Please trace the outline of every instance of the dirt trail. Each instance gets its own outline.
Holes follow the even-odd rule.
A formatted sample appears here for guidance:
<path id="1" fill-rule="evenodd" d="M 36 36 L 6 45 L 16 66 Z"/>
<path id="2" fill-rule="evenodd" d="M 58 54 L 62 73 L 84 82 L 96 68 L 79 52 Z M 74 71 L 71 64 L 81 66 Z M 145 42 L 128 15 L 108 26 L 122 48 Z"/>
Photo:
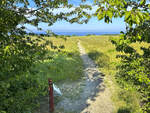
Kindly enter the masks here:
<path id="1" fill-rule="evenodd" d="M 112 113 L 113 111 L 113 107 L 110 97 L 110 93 L 111 93 L 107 87 L 105 87 L 104 83 L 102 81 L 102 75 L 104 74 L 100 73 L 100 72 L 97 68 L 94 62 L 89 58 L 84 49 L 81 45 L 79 41 L 78 44 L 78 46 L 80 51 L 81 57 L 83 61 L 85 69 L 84 72 L 85 72 L 85 76 L 87 76 L 88 80 L 86 85 L 87 89 L 89 87 L 91 93 L 94 92 L 97 94 L 91 99 L 92 98 L 88 98 L 86 102 L 89 106 L 87 108 L 83 109 L 81 113 Z M 86 93 L 85 91 L 84 93 Z"/>
<path id="2" fill-rule="evenodd" d="M 83 60 L 84 68 L 84 77 L 81 78 L 83 79 L 70 83 L 69 81 L 59 85 L 58 86 L 61 90 L 63 92 L 63 96 L 59 97 L 59 101 L 56 106 L 55 109 L 55 113 L 113 113 L 113 105 L 110 98 L 111 93 L 107 87 L 106 88 L 103 81 L 104 79 L 102 75 L 103 75 L 97 68 L 94 62 L 89 58 L 84 49 L 81 45 L 79 41 L 78 43 L 79 51 L 80 51 L 81 59 Z M 40 109 L 39 108 L 39 113 L 48 113 L 48 103 L 45 103 L 45 100 L 44 102 Z"/>

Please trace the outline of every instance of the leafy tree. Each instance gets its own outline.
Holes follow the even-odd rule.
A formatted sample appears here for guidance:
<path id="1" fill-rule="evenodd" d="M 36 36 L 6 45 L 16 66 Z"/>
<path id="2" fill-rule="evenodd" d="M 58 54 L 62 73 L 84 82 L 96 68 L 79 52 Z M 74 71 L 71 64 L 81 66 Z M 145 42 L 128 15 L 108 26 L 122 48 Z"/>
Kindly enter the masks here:
<path id="1" fill-rule="evenodd" d="M 143 54 L 139 54 L 131 44 L 133 43 L 140 42 L 145 42 L 149 44 L 150 42 L 150 5 L 148 1 L 144 0 L 95 0 L 95 4 L 99 6 L 99 7 L 96 12 L 96 15 L 99 20 L 105 19 L 103 20 L 108 23 L 112 22 L 112 19 L 120 17 L 120 18 L 124 18 L 124 22 L 126 23 L 126 32 L 121 32 L 121 34 L 120 38 L 116 40 L 112 40 L 112 41 L 116 46 L 116 50 L 121 52 L 125 54 L 123 55 L 118 55 L 119 58 L 121 58 L 121 64 L 118 66 L 120 70 L 118 74 L 117 75 L 117 79 L 118 77 L 120 83 L 126 83 L 131 85 L 141 93 L 141 106 L 143 110 L 144 113 L 146 113 L 150 112 L 150 45 L 148 48 L 140 47 L 143 52 Z"/>
<path id="2" fill-rule="evenodd" d="M 37 38 L 38 39 L 34 39 L 28 36 L 26 32 L 28 28 L 24 25 L 29 24 L 34 26 L 38 28 L 36 29 L 42 30 L 38 26 L 40 22 L 48 23 L 49 26 L 56 22 L 60 20 L 65 20 L 68 22 L 72 23 L 76 22 L 80 24 L 87 22 L 90 15 L 86 13 L 83 9 L 91 9 L 91 7 L 86 5 L 81 5 L 77 7 L 73 6 L 74 5 L 69 4 L 67 0 L 0 0 L 0 113 L 23 113 L 32 111 L 36 107 L 37 103 L 37 98 L 41 95 L 41 93 L 46 87 L 39 83 L 35 75 L 36 72 L 30 68 L 36 63 L 43 60 L 45 57 L 46 51 L 46 46 L 51 43 L 46 42 L 39 45 L 39 41 L 45 40 L 41 37 Z M 60 9 L 62 8 L 68 8 L 69 12 L 62 12 L 55 14 L 53 11 L 56 9 Z M 31 34 L 34 35 L 34 33 Z M 32 76 L 29 75 L 32 74 Z"/>

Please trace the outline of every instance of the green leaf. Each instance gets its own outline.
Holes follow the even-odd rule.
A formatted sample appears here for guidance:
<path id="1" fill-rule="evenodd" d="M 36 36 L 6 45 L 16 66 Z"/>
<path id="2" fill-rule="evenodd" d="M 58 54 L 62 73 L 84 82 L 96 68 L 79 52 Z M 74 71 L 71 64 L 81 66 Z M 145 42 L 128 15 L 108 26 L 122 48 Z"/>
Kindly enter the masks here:
<path id="1" fill-rule="evenodd" d="M 6 46 L 4 50 L 5 55 L 7 52 L 9 52 L 9 50 L 10 46 Z"/>
<path id="2" fill-rule="evenodd" d="M 146 2 L 146 0 L 141 0 L 140 3 L 140 5 L 144 5 Z"/>
<path id="3" fill-rule="evenodd" d="M 97 18 L 98 16 L 98 20 L 102 20 L 104 18 L 105 12 L 104 10 L 102 13 L 101 9 L 98 13 Z"/>
<path id="4" fill-rule="evenodd" d="M 135 17 L 137 18 L 135 20 L 138 25 L 140 23 L 140 19 L 139 16 L 136 15 Z"/>
<path id="5" fill-rule="evenodd" d="M 10 86 L 9 82 L 6 86 L 8 89 Z"/>
<path id="6" fill-rule="evenodd" d="M 125 21 L 129 21 L 128 20 L 131 16 L 131 11 L 127 11 L 125 14 Z"/>
<path id="7" fill-rule="evenodd" d="M 137 14 L 141 20 L 143 20 L 143 16 L 142 12 L 138 12 Z"/>
<path id="8" fill-rule="evenodd" d="M 149 10 L 150 8 L 150 3 L 148 6 Z"/>
<path id="9" fill-rule="evenodd" d="M 140 39 L 141 41 L 142 38 L 138 33 L 138 39 Z"/>
<path id="10" fill-rule="evenodd" d="M 109 17 L 111 20 L 113 16 L 113 12 L 108 10 L 106 13 Z"/>

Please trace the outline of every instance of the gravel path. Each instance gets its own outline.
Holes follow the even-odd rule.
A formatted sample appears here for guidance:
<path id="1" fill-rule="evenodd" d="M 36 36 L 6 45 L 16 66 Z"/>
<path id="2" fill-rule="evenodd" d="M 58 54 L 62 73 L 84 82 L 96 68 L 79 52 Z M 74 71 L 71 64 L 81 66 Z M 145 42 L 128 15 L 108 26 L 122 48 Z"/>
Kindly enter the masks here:
<path id="1" fill-rule="evenodd" d="M 89 58 L 84 49 L 81 45 L 79 41 L 78 43 L 79 51 L 80 51 L 81 59 L 83 60 L 84 68 L 84 77 L 81 78 L 83 79 L 70 83 L 69 81 L 59 85 L 58 86 L 63 93 L 63 96 L 57 98 L 59 101 L 56 106 L 55 109 L 55 113 L 113 113 L 113 106 L 110 97 L 111 93 L 107 87 L 105 87 L 103 80 L 104 79 L 103 75 L 97 68 L 94 62 Z M 38 113 L 48 113 L 48 104 L 46 101 L 42 101 L 44 102 L 40 109 Z"/>

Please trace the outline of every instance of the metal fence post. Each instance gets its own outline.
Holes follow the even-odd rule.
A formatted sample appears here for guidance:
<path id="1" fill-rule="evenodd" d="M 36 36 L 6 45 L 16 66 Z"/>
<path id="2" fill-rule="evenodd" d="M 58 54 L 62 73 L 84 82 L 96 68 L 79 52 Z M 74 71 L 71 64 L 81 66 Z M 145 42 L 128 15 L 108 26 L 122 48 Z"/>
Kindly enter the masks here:
<path id="1" fill-rule="evenodd" d="M 49 109 L 50 113 L 52 113 L 54 110 L 54 102 L 53 89 L 53 83 L 51 79 L 48 79 L 49 89 Z"/>

